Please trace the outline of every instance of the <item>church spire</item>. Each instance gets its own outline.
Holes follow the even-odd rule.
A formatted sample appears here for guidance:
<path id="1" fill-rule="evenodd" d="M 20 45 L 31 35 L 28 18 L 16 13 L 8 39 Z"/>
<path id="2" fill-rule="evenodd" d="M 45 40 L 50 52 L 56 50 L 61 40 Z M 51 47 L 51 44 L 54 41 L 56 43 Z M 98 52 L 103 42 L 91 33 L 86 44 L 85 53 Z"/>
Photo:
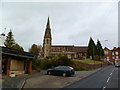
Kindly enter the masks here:
<path id="1" fill-rule="evenodd" d="M 45 33 L 44 39 L 45 38 L 51 38 L 51 30 L 50 25 L 49 16 L 47 22 Z"/>
<path id="2" fill-rule="evenodd" d="M 46 28 L 50 28 L 50 26 L 49 15 L 48 18 Z"/>
<path id="3" fill-rule="evenodd" d="M 43 56 L 45 57 L 50 56 L 51 44 L 52 42 L 51 31 L 49 18 L 48 16 L 47 24 L 46 25 L 44 38 L 43 43 Z"/>

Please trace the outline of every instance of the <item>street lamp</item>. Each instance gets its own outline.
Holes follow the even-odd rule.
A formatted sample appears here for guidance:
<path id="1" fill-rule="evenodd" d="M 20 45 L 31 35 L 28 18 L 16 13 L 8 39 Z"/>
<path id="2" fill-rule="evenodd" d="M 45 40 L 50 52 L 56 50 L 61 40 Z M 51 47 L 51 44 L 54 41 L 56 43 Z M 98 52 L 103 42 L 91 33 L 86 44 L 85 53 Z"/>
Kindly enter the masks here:
<path id="1" fill-rule="evenodd" d="M 101 52 L 101 48 L 100 50 L 100 54 L 101 66 L 102 68 L 102 61 L 101 56 L 102 56 Z M 105 42 L 109 40 L 103 40 L 99 42 Z"/>

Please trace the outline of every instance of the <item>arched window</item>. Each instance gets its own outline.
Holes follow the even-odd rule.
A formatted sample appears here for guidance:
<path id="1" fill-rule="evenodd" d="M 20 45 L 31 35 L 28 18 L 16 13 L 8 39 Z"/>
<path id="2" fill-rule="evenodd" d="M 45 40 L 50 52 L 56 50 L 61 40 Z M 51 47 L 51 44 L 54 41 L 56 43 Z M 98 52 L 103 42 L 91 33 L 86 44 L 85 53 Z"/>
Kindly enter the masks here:
<path id="1" fill-rule="evenodd" d="M 48 38 L 46 41 L 47 45 L 49 42 Z"/>

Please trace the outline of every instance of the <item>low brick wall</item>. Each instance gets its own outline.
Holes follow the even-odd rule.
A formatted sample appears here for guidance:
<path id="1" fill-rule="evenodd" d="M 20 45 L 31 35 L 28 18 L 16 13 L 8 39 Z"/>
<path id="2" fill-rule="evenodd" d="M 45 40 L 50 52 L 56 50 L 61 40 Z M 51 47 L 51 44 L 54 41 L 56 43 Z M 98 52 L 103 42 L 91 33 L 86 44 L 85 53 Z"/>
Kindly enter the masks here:
<path id="1" fill-rule="evenodd" d="M 106 66 L 108 65 L 104 63 L 98 64 L 86 64 L 81 62 L 75 61 L 74 63 L 78 66 L 89 67 L 87 68 L 95 69 Z"/>

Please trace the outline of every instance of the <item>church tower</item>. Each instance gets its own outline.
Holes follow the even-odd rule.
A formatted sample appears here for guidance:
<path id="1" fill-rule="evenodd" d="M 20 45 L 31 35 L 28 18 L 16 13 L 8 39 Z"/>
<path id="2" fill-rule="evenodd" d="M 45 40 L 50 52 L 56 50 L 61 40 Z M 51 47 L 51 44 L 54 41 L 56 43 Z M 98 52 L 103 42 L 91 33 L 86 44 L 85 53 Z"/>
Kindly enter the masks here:
<path id="1" fill-rule="evenodd" d="M 46 27 L 45 32 L 43 43 L 43 56 L 45 57 L 50 56 L 51 42 L 52 42 L 51 31 L 50 25 L 49 16 L 48 18 Z"/>

